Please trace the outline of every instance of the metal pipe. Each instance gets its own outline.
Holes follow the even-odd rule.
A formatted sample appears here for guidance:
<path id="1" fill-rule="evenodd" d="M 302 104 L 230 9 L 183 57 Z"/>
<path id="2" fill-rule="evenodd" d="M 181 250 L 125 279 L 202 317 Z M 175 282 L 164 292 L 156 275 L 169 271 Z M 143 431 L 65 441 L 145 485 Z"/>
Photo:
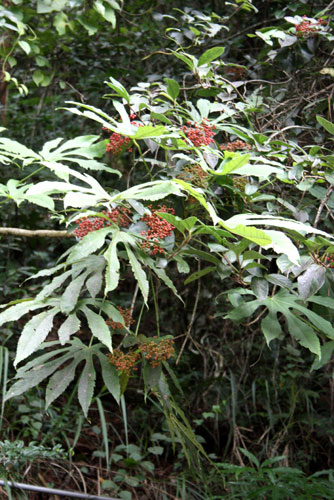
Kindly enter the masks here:
<path id="1" fill-rule="evenodd" d="M 92 500 L 120 500 L 122 499 L 111 498 L 113 497 L 98 496 L 68 491 L 50 488 L 45 487 L 37 486 L 9 481 L 0 480 L 0 486 L 8 486 L 12 488 L 38 492 L 45 493 L 53 495 L 65 496 L 69 498 L 74 498 Z"/>

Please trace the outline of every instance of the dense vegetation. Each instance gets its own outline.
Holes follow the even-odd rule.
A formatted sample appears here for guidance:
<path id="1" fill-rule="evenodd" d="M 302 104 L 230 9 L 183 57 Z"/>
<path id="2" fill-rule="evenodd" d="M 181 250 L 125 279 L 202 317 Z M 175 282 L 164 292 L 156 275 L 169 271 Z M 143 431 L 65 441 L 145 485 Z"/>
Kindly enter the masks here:
<path id="1" fill-rule="evenodd" d="M 201 2 L 109 0 L 12 0 L 0 5 L 1 109 L 0 163 L 1 236 L 0 387 L 0 477 L 5 483 L 0 491 L 4 498 L 45 498 L 42 494 L 13 491 L 7 480 L 125 499 L 317 499 L 334 498 L 333 426 L 334 404 L 333 350 L 334 218 L 333 21 L 334 2 L 317 1 L 247 0 Z"/>

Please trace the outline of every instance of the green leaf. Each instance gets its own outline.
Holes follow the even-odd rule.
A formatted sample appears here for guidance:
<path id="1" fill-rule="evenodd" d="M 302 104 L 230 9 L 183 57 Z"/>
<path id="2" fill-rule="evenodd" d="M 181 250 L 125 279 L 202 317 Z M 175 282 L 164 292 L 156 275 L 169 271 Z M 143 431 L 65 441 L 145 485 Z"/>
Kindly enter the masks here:
<path id="1" fill-rule="evenodd" d="M 165 127 L 161 125 L 156 126 L 148 125 L 144 125 L 146 126 L 138 127 L 138 128 L 135 134 L 136 135 L 131 135 L 131 139 L 138 140 L 146 138 L 153 138 L 158 137 L 166 133 L 166 129 Z"/>
<path id="2" fill-rule="evenodd" d="M 83 358 L 77 356 L 71 363 L 70 363 L 62 369 L 57 371 L 49 380 L 46 390 L 46 408 L 66 390 L 69 385 L 73 380 L 75 376 L 76 367 Z"/>
<path id="3" fill-rule="evenodd" d="M 109 77 L 110 81 L 111 82 L 105 82 L 108 86 L 114 90 L 119 96 L 123 98 L 129 103 L 130 103 L 130 96 L 123 85 L 116 80 L 112 77 Z"/>
<path id="4" fill-rule="evenodd" d="M 107 235 L 115 230 L 110 227 L 106 227 L 89 233 L 83 237 L 81 241 L 76 245 L 74 247 L 69 256 L 67 261 L 69 264 L 77 261 L 89 255 L 99 249 L 104 243 Z"/>
<path id="5" fill-rule="evenodd" d="M 145 304 L 147 303 L 149 287 L 149 284 L 145 273 L 138 260 L 135 255 L 130 248 L 128 244 L 125 243 L 126 250 L 128 255 L 129 261 L 133 272 L 143 296 Z"/>
<path id="6" fill-rule="evenodd" d="M 325 267 L 315 263 L 308 267 L 305 272 L 298 277 L 298 290 L 300 295 L 304 301 L 316 293 L 325 283 L 326 271 Z"/>
<path id="7" fill-rule="evenodd" d="M 25 198 L 25 200 L 29 202 L 48 209 L 52 212 L 54 210 L 55 206 L 54 200 L 50 197 L 46 195 L 27 195 L 23 198 Z"/>
<path id="8" fill-rule="evenodd" d="M 99 27 L 99 26 L 93 18 L 87 18 L 82 15 L 77 17 L 77 21 L 85 28 L 88 33 L 89 36 L 92 36 L 98 31 Z"/>
<path id="9" fill-rule="evenodd" d="M 40 70 L 38 69 L 34 71 L 32 76 L 34 83 L 38 86 L 43 82 L 45 74 Z"/>
<path id="10" fill-rule="evenodd" d="M 153 181 L 134 186 L 124 191 L 113 196 L 111 200 L 112 202 L 116 202 L 119 200 L 134 200 L 141 199 L 145 200 L 154 201 L 161 199 L 167 196 L 172 194 L 176 195 L 181 196 L 181 191 L 177 184 L 172 181 Z"/>
<path id="11" fill-rule="evenodd" d="M 173 79 L 165 78 L 164 79 L 164 80 L 167 84 L 167 92 L 170 97 L 175 101 L 178 96 L 180 91 L 180 87 L 177 81 Z"/>
<path id="12" fill-rule="evenodd" d="M 331 342 L 327 342 L 321 346 L 321 355 L 320 359 L 318 358 L 315 359 L 312 365 L 311 370 L 315 370 L 319 369 L 327 364 L 330 360 L 332 356 L 334 349 L 334 341 L 329 341 Z"/>
<path id="13" fill-rule="evenodd" d="M 100 270 L 90 276 L 86 283 L 86 287 L 92 298 L 95 298 L 98 293 L 100 292 L 103 282 L 103 277 L 102 270 Z"/>
<path id="14" fill-rule="evenodd" d="M 114 366 L 110 363 L 105 355 L 101 353 L 98 353 L 98 356 L 100 363 L 102 371 L 102 377 L 105 385 L 110 393 L 114 398 L 119 405 L 120 399 L 120 384 L 118 375 L 116 370 Z"/>
<path id="15" fill-rule="evenodd" d="M 247 164 L 249 161 L 250 157 L 249 153 L 245 155 L 241 155 L 233 159 L 229 159 L 225 164 L 225 161 L 222 167 L 222 170 L 217 171 L 213 170 L 209 170 L 210 173 L 216 176 L 223 176 L 233 171 L 235 171 Z"/>
<path id="16" fill-rule="evenodd" d="M 321 125 L 330 133 L 334 135 L 334 124 L 330 122 L 324 118 L 318 115 L 316 115 L 316 118 L 318 122 Z"/>
<path id="17" fill-rule="evenodd" d="M 67 0 L 38 0 L 37 3 L 37 12 L 38 14 L 49 13 L 53 11 L 61 11 L 66 6 Z"/>
<path id="18" fill-rule="evenodd" d="M 40 308 L 44 308 L 47 304 L 40 303 L 35 300 L 29 299 L 14 305 L 10 307 L 0 314 L 0 326 L 7 322 L 12 321 L 16 321 L 26 314 L 30 311 Z"/>
<path id="19" fill-rule="evenodd" d="M 269 312 L 269 313 L 261 322 L 261 328 L 268 346 L 269 347 L 270 342 L 274 339 L 283 337 L 282 336 L 282 332 L 283 333 L 279 322 L 277 318 L 276 314 Z"/>
<path id="20" fill-rule="evenodd" d="M 164 115 L 159 113 L 153 112 L 152 111 L 150 116 L 152 121 L 153 120 L 158 120 L 162 122 L 167 124 L 168 125 L 172 125 L 172 122 Z"/>
<path id="21" fill-rule="evenodd" d="M 187 274 L 190 272 L 190 268 L 188 263 L 183 259 L 182 259 L 180 255 L 176 255 L 173 259 L 175 260 L 177 264 L 177 268 L 179 273 L 183 273 Z"/>
<path id="22" fill-rule="evenodd" d="M 158 385 L 162 372 L 162 368 L 161 366 L 153 367 L 147 362 L 145 362 L 143 370 L 143 375 L 145 386 L 148 390 L 149 390 Z"/>
<path id="23" fill-rule="evenodd" d="M 92 355 L 86 359 L 86 363 L 81 375 L 79 382 L 78 389 L 78 398 L 83 411 L 86 417 L 87 417 L 89 407 L 91 403 L 93 397 L 96 377 L 96 373 L 93 362 Z"/>
<path id="24" fill-rule="evenodd" d="M 258 469 L 260 466 L 260 464 L 257 458 L 252 453 L 245 449 L 240 447 L 240 451 L 249 459 L 252 464 L 254 464 Z"/>
<path id="25" fill-rule="evenodd" d="M 230 226 L 227 222 L 221 222 L 221 225 L 230 231 L 234 234 L 236 234 L 256 243 L 261 246 L 266 246 L 271 244 L 272 242 L 271 238 L 263 231 L 250 226 L 239 225 L 235 227 Z"/>
<path id="26" fill-rule="evenodd" d="M 67 15 L 63 12 L 59 12 L 54 18 L 53 24 L 55 27 L 57 31 L 60 36 L 64 35 L 66 32 L 66 27 L 68 24 L 68 19 Z"/>
<path id="27" fill-rule="evenodd" d="M 105 276 L 105 295 L 110 291 L 114 290 L 118 286 L 120 274 L 120 263 L 118 259 L 117 250 L 117 244 L 122 241 L 121 235 L 119 232 L 115 232 L 107 250 L 104 254 L 104 258 L 105 258 L 107 262 L 107 266 Z"/>
<path id="28" fill-rule="evenodd" d="M 102 316 L 98 315 L 86 306 L 82 306 L 81 310 L 85 315 L 87 319 L 89 328 L 91 331 L 92 335 L 99 339 L 103 344 L 107 346 L 110 352 L 112 352 L 111 335 L 109 329 L 104 320 Z"/>
<path id="29" fill-rule="evenodd" d="M 188 55 L 190 54 L 184 55 L 186 54 L 181 53 L 171 50 L 171 53 L 186 64 L 191 71 L 193 71 L 196 69 L 197 65 L 197 59 L 193 56 Z"/>
<path id="30" fill-rule="evenodd" d="M 216 59 L 222 55 L 224 53 L 225 49 L 224 47 L 214 47 L 210 49 L 209 49 L 203 53 L 200 57 L 198 61 L 198 66 L 201 66 L 207 64 L 212 61 Z"/>
<path id="31" fill-rule="evenodd" d="M 14 364 L 15 366 L 21 361 L 26 358 L 35 351 L 46 338 L 53 326 L 53 320 L 55 315 L 59 312 L 59 308 L 56 307 L 48 311 L 39 314 L 33 317 L 25 326 L 20 336 L 17 346 L 17 350 Z"/>
<path id="32" fill-rule="evenodd" d="M 291 289 L 292 287 L 292 283 L 290 279 L 283 275 L 277 274 L 268 274 L 270 275 L 265 275 L 265 278 L 271 283 L 280 287 L 285 287 L 283 288 Z"/>
<path id="33" fill-rule="evenodd" d="M 46 378 L 50 376 L 54 372 L 70 357 L 72 357 L 72 354 L 66 354 L 45 364 L 38 361 L 43 357 L 41 356 L 35 359 L 37 362 L 38 369 L 32 369 L 28 372 L 24 372 L 23 376 L 18 381 L 13 384 L 7 393 L 5 399 L 7 400 L 13 397 L 19 396 L 28 390 L 36 386 Z M 19 369 L 18 374 L 19 374 L 21 369 Z M 52 355 L 53 357 L 53 353 L 48 353 Z"/>
<path id="34" fill-rule="evenodd" d="M 247 302 L 242 302 L 238 307 L 234 308 L 231 312 L 226 315 L 227 318 L 229 318 L 234 321 L 239 321 L 245 318 L 249 318 L 255 311 L 259 306 L 264 305 L 263 301 L 259 299 Z"/>
<path id="35" fill-rule="evenodd" d="M 61 345 L 63 345 L 67 342 L 69 341 L 71 335 L 72 335 L 78 331 L 80 327 L 80 321 L 76 315 L 75 313 L 69 315 L 65 321 L 63 322 L 58 331 L 58 334 Z"/>
<path id="36" fill-rule="evenodd" d="M 50 295 L 62 285 L 72 274 L 72 270 L 69 270 L 54 278 L 53 279 L 49 284 L 43 287 L 40 293 L 36 296 L 36 300 L 42 300 L 49 296 Z"/>
<path id="37" fill-rule="evenodd" d="M 207 267 L 199 271 L 197 271 L 191 274 L 184 282 L 185 286 L 186 285 L 191 282 L 201 278 L 202 277 L 216 270 L 216 267 L 212 267 Z"/>
<path id="38" fill-rule="evenodd" d="M 186 219 L 182 219 L 179 217 L 168 213 L 162 212 L 158 212 L 157 210 L 156 214 L 163 219 L 167 221 L 176 227 L 183 235 L 185 230 L 190 231 L 192 230 L 198 220 L 197 218 L 193 216 L 189 217 Z"/>
<path id="39" fill-rule="evenodd" d="M 110 6 L 106 5 L 105 4 L 105 9 L 104 16 L 103 16 L 111 25 L 114 30 L 116 27 L 116 17 L 115 12 Z"/>
<path id="40" fill-rule="evenodd" d="M 263 300 L 267 298 L 269 291 L 269 286 L 267 281 L 263 278 L 254 277 L 252 280 L 251 284 L 252 290 L 257 298 L 261 300 Z"/>
<path id="41" fill-rule="evenodd" d="M 69 284 L 61 298 L 60 305 L 61 311 L 65 314 L 69 313 L 75 308 L 82 288 L 87 277 L 88 273 L 86 272 L 79 276 L 75 279 Z"/>
<path id="42" fill-rule="evenodd" d="M 289 333 L 298 340 L 300 344 L 308 349 L 313 353 L 317 355 L 320 360 L 321 354 L 320 343 L 318 338 L 314 330 L 308 325 L 304 322 L 300 320 L 295 316 L 292 313 L 286 314 L 287 322 L 288 320 Z"/>
<path id="43" fill-rule="evenodd" d="M 18 40 L 18 44 L 27 55 L 29 55 L 31 51 L 31 47 L 29 43 L 25 41 L 20 40 L 19 42 Z"/>

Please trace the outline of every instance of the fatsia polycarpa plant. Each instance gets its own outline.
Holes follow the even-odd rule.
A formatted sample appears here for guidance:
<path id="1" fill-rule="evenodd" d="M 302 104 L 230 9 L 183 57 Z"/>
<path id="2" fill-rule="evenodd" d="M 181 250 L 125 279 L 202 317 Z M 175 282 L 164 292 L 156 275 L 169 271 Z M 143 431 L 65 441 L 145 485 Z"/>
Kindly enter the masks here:
<path id="1" fill-rule="evenodd" d="M 37 153 L 10 139 L 0 138 L 1 161 L 6 164 L 16 164 L 20 170 L 31 169 L 24 179 L 12 179 L 0 187 L 1 198 L 14 200 L 17 205 L 27 201 L 42 206 L 62 222 L 67 223 L 73 242 L 55 267 L 42 270 L 29 279 L 51 278 L 35 297 L 7 304 L 0 316 L 0 325 L 30 314 L 18 340 L 14 364 L 20 366 L 6 399 L 13 397 L 49 378 L 46 390 L 46 401 L 49 406 L 77 377 L 79 402 L 86 416 L 93 397 L 97 366 L 101 373 L 105 386 L 118 402 L 130 378 L 129 369 L 109 362 L 115 350 L 122 357 L 132 354 L 133 366 L 142 360 L 146 390 L 154 390 L 167 411 L 174 411 L 166 375 L 176 378 L 166 358 L 161 355 L 154 367 L 145 356 L 143 345 L 151 340 L 140 333 L 140 321 L 143 310 L 153 304 L 157 317 L 158 309 L 153 277 L 182 301 L 181 294 L 173 280 L 175 267 L 185 277 L 184 286 L 211 274 L 220 282 L 227 280 L 232 286 L 217 299 L 228 297 L 231 311 L 216 314 L 240 322 L 256 313 L 267 344 L 289 333 L 296 341 L 316 355 L 315 368 L 327 361 L 333 349 L 334 328 L 313 306 L 332 307 L 332 300 L 324 296 L 326 280 L 332 280 L 332 270 L 327 258 L 333 249 L 330 235 L 298 218 L 283 217 L 274 208 L 285 202 L 272 192 L 263 191 L 269 183 L 290 182 L 290 170 L 285 161 L 288 155 L 307 155 L 291 143 L 271 144 L 270 137 L 255 133 L 233 122 L 228 123 L 221 103 L 203 99 L 179 103 L 179 83 L 171 79 L 157 88 L 149 101 L 141 92 L 130 93 L 112 77 L 108 83 L 114 94 L 113 106 L 122 121 L 94 107 L 76 103 L 69 111 L 97 122 L 111 133 L 128 139 L 123 143 L 133 148 L 134 167 L 143 171 L 140 182 L 128 180 L 127 189 L 109 179 L 122 173 L 100 161 L 109 141 L 98 136 L 84 136 L 65 142 L 60 138 L 50 141 Z M 115 298 L 122 279 L 129 271 L 135 286 L 130 312 L 139 304 L 139 314 L 134 328 L 127 324 Z M 218 143 L 219 134 L 230 134 L 248 142 L 247 152 L 234 151 Z M 222 53 L 218 51 L 202 56 L 197 63 L 198 68 L 210 63 Z M 88 232 L 75 240 L 73 227 L 91 221 Z M 87 344 L 78 337 L 82 325 L 91 333 Z M 117 325 L 117 341 L 107 321 Z M 197 271 L 190 271 L 193 260 L 201 263 Z M 122 212 L 128 219 L 126 224 L 119 223 Z M 58 341 L 48 340 L 51 333 L 58 335 Z M 102 174 L 109 176 L 106 185 L 101 182 Z M 157 321 L 157 347 L 161 332 Z M 44 178 L 31 183 L 42 171 Z M 131 113 L 137 117 L 135 122 L 128 117 Z M 191 207 L 182 208 L 190 199 Z M 119 214 L 113 220 L 108 213 Z M 276 272 L 267 272 L 274 265 Z"/>

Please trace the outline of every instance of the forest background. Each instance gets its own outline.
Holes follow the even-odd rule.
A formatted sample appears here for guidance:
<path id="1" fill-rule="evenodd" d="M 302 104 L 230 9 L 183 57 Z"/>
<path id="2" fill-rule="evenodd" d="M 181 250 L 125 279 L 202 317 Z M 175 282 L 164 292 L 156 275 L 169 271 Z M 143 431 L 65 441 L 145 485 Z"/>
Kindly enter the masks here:
<path id="1" fill-rule="evenodd" d="M 12 489 L 8 481 L 131 500 L 267 498 L 334 499 L 333 426 L 334 410 L 333 243 L 334 197 L 333 112 L 334 74 L 333 23 L 334 1 L 243 0 L 202 2 L 109 0 L 5 0 L 0 7 L 1 106 L 0 173 L 1 226 L 0 231 L 1 342 L 0 355 L 0 469 L 2 498 L 51 498 Z"/>

